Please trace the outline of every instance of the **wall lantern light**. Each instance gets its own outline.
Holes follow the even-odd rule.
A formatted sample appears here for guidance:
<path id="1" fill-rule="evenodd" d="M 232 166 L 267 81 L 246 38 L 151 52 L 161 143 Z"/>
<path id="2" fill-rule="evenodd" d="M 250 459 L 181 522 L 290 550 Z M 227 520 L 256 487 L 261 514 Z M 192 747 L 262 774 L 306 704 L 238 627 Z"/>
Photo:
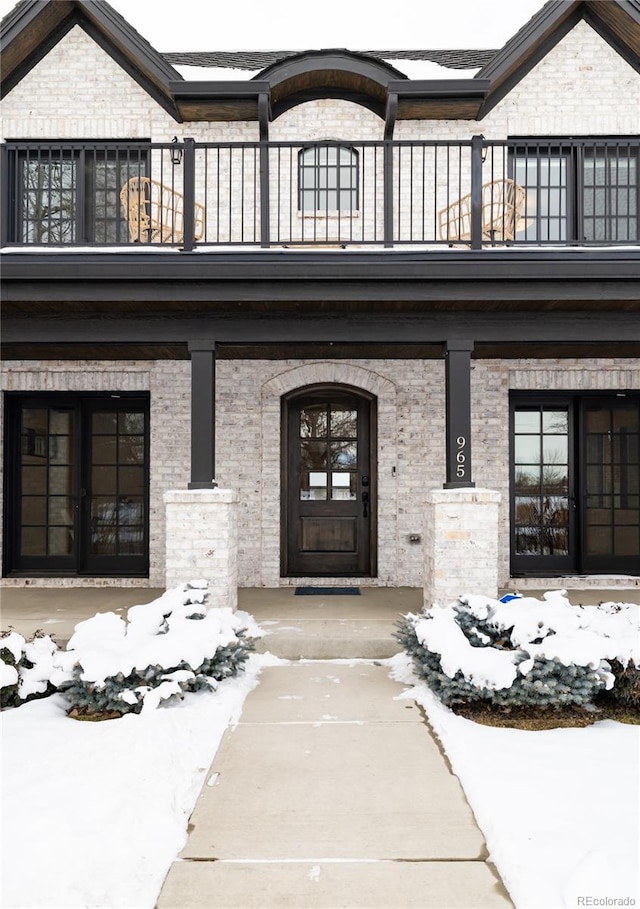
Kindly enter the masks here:
<path id="1" fill-rule="evenodd" d="M 170 154 L 171 161 L 173 165 L 180 165 L 182 162 L 183 152 L 182 148 L 178 144 L 178 139 L 175 135 L 171 143 Z"/>

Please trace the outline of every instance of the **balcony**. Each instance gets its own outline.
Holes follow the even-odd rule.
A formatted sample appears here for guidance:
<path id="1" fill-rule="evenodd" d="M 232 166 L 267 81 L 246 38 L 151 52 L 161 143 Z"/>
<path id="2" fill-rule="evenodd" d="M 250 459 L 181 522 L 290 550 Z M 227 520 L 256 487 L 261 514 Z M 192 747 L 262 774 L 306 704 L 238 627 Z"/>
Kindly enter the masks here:
<path id="1" fill-rule="evenodd" d="M 594 139 L 514 139 L 498 143 L 478 136 L 468 141 L 294 142 L 199 143 L 189 138 L 180 143 L 120 142 L 11 142 L 2 146 L 2 245 L 6 247 L 171 247 L 182 250 L 223 247 L 304 248 L 390 247 L 593 246 L 639 245 L 640 180 L 638 172 L 639 138 Z"/>

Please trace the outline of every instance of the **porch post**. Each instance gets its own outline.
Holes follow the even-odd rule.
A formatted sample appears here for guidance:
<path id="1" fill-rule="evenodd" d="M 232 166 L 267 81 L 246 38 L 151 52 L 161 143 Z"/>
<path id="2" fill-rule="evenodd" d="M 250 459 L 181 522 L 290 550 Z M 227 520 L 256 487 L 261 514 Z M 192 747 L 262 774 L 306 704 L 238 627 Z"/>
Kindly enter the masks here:
<path id="1" fill-rule="evenodd" d="M 471 249 L 482 249 L 482 163 L 482 154 L 484 138 L 481 134 L 472 137 L 471 162 Z"/>
<path id="2" fill-rule="evenodd" d="M 446 397 L 446 476 L 445 489 L 474 487 L 472 480 L 470 384 L 471 355 L 474 345 L 473 341 L 463 340 L 446 341 L 445 350 Z"/>
<path id="3" fill-rule="evenodd" d="M 17 237 L 11 237 L 9 228 L 10 224 L 9 192 L 7 190 L 10 184 L 9 163 L 9 151 L 5 142 L 0 147 L 0 183 L 5 189 L 0 200 L 0 245 L 3 247 L 8 243 L 9 239 L 17 239 Z"/>
<path id="4" fill-rule="evenodd" d="M 384 247 L 393 247 L 393 205 L 394 201 L 393 182 L 393 147 L 392 142 L 398 103 L 397 93 L 390 93 L 388 99 L 385 120 L 383 160 L 383 227 Z"/>
<path id="5" fill-rule="evenodd" d="M 265 93 L 260 93 L 258 100 L 259 126 L 259 138 L 260 142 L 259 153 L 260 168 L 259 173 L 260 203 L 260 243 L 262 248 L 270 246 L 270 189 L 268 132 L 269 112 L 269 96 Z"/>
<path id="6" fill-rule="evenodd" d="M 470 391 L 472 340 L 450 340 L 445 343 L 446 397 L 446 480 L 443 489 L 430 490 L 427 496 L 427 514 L 425 534 L 425 568 L 424 605 L 428 609 L 437 604 L 446 605 L 466 593 L 477 593 L 496 598 L 498 587 L 499 518 L 500 493 L 487 489 L 476 489 L 471 470 L 471 396 Z"/>
<path id="7" fill-rule="evenodd" d="M 182 251 L 188 252 L 193 250 L 195 245 L 195 141 L 192 137 L 183 139 L 184 149 L 183 172 L 183 189 L 184 193 L 183 204 L 183 238 Z"/>
<path id="8" fill-rule="evenodd" d="M 189 350 L 191 357 L 191 480 L 188 485 L 188 489 L 211 489 L 217 486 L 215 478 L 215 373 L 216 359 L 215 342 L 211 340 L 189 342 Z"/>

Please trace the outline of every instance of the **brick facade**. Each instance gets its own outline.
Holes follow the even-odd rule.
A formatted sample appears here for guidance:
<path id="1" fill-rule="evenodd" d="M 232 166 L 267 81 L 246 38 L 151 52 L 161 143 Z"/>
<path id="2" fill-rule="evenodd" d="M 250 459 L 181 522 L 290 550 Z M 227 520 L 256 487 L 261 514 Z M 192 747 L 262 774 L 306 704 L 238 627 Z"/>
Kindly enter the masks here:
<path id="1" fill-rule="evenodd" d="M 168 141 L 176 134 L 204 141 L 257 141 L 258 123 L 177 123 L 77 25 L 48 53 L 1 102 L 2 138 L 146 138 L 156 141 Z M 487 139 L 504 139 L 511 135 L 632 135 L 640 132 L 640 75 L 584 21 L 580 22 L 540 61 L 482 121 L 398 121 L 394 134 L 396 139 L 466 139 L 481 132 Z M 327 138 L 351 140 L 380 140 L 383 136 L 384 121 L 365 108 L 346 101 L 326 99 L 304 103 L 288 111 L 270 125 L 270 138 L 274 141 L 299 141 Z M 624 104 L 611 104 L 612 97 L 624 98 Z M 77 71 L 78 79 L 68 77 Z"/>
<path id="2" fill-rule="evenodd" d="M 424 566 L 423 546 L 409 541 L 410 535 L 427 533 L 427 495 L 441 488 L 445 478 L 444 413 L 444 362 L 440 360 L 294 361 L 220 360 L 217 364 L 217 482 L 238 494 L 238 577 L 240 586 L 278 586 L 302 582 L 280 577 L 280 396 L 293 389 L 320 382 L 342 383 L 372 392 L 377 398 L 379 427 L 377 445 L 379 488 L 378 577 L 366 582 L 381 586 L 422 586 Z M 164 582 L 165 548 L 164 492 L 186 488 L 189 478 L 190 414 L 190 363 L 183 361 L 75 363 L 26 361 L 5 363 L 3 389 L 17 391 L 151 391 L 150 580 L 131 579 L 125 583 L 160 587 Z M 509 462 L 508 407 L 510 390 L 598 391 L 640 390 L 640 367 L 635 360 L 587 361 L 486 360 L 472 362 L 472 440 L 475 485 L 500 492 L 498 567 L 499 584 L 504 585 L 509 579 Z M 122 584 L 122 579 L 37 581 L 49 584 Z M 22 585 L 25 581 L 5 579 L 4 583 Z"/>

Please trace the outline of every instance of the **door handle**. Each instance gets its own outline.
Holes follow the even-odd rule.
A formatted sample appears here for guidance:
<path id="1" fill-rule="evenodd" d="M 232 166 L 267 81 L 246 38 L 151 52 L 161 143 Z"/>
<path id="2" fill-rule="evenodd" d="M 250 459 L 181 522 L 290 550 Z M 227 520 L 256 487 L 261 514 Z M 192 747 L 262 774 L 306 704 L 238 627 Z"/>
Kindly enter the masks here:
<path id="1" fill-rule="evenodd" d="M 369 495 L 368 491 L 363 491 L 361 497 L 363 505 L 363 517 L 368 517 L 368 513 Z"/>

